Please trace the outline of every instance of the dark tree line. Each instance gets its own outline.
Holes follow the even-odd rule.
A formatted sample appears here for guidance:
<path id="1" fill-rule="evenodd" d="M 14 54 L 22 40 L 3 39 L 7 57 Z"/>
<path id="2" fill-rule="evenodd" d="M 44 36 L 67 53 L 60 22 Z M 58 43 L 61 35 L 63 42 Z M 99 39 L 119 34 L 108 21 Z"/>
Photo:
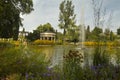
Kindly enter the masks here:
<path id="1" fill-rule="evenodd" d="M 30 13 L 33 9 L 33 4 L 32 0 L 0 0 L 0 38 L 14 38 L 12 39 L 17 40 L 19 31 L 19 27 L 22 26 L 22 22 L 21 22 L 22 20 L 20 16 L 20 14 L 26 14 Z"/>
<path id="2" fill-rule="evenodd" d="M 97 40 L 104 41 L 115 41 L 113 40 L 117 39 L 117 35 L 119 35 L 120 31 L 120 29 L 117 29 L 117 34 L 115 34 L 112 30 L 108 29 L 103 30 L 102 28 L 96 27 L 92 30 L 90 30 L 90 26 L 87 26 L 86 32 L 85 36 L 86 34 L 86 41 L 99 41 Z"/>

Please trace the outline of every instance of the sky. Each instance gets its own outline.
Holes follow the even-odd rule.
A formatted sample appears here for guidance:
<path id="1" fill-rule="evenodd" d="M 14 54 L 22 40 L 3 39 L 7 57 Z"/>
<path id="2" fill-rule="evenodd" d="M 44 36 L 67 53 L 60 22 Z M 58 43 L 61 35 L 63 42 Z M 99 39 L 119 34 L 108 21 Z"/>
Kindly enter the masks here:
<path id="1" fill-rule="evenodd" d="M 33 10 L 30 14 L 26 14 L 21 16 L 24 20 L 22 21 L 23 25 L 23 27 L 24 27 L 26 31 L 30 31 L 31 32 L 37 28 L 40 24 L 43 24 L 50 23 L 54 29 L 58 30 L 59 31 L 63 31 L 61 30 L 60 30 L 58 26 L 59 22 L 58 19 L 59 21 L 59 11 L 60 13 L 59 7 L 60 3 L 64 0 L 33 0 L 34 8 L 34 12 Z M 115 32 L 116 32 L 116 29 L 120 27 L 120 0 L 103 0 L 103 9 L 106 9 L 105 22 L 106 22 L 104 27 L 102 28 L 106 28 L 108 23 L 112 25 L 109 28 Z M 72 0 L 73 2 L 74 7 L 75 5 L 74 12 L 76 15 L 76 23 L 77 25 L 81 24 L 81 16 L 82 6 L 84 6 L 84 17 L 82 19 L 84 18 L 84 24 L 87 25 L 85 26 L 90 25 L 90 27 L 91 31 L 94 27 L 93 10 L 93 8 L 91 0 Z M 112 15 L 111 19 L 109 22 L 108 20 L 111 13 Z M 20 30 L 22 29 L 21 27 Z"/>

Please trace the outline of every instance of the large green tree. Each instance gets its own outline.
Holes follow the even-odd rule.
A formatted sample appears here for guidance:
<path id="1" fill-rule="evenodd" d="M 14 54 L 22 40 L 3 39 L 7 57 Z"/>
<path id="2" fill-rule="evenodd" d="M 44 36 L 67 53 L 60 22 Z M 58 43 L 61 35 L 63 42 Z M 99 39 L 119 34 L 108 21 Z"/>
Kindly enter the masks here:
<path id="1" fill-rule="evenodd" d="M 21 24 L 22 18 L 21 20 L 20 14 L 26 14 L 30 13 L 33 9 L 33 4 L 32 0 L 0 0 L 0 38 L 14 38 L 14 40 L 17 40 L 19 31 L 19 27 L 22 26 L 22 22 Z"/>
<path id="2" fill-rule="evenodd" d="M 61 2 L 59 9 L 60 9 L 59 18 L 59 23 L 60 21 L 59 26 L 62 30 L 63 28 L 63 35 L 65 36 L 68 30 L 68 29 L 72 29 L 72 27 L 75 27 L 75 19 L 76 15 L 74 13 L 74 4 L 73 6 L 72 1 L 69 0 L 65 0 Z"/>

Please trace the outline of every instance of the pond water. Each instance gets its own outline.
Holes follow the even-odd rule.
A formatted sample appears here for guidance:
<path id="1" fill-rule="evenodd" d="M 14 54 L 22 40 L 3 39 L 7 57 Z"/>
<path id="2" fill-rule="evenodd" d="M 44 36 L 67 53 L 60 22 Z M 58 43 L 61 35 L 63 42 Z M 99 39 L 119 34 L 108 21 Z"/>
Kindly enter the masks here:
<path id="1" fill-rule="evenodd" d="M 79 46 L 73 45 L 55 45 L 51 46 L 47 45 L 49 46 L 33 46 L 29 49 L 32 49 L 38 51 L 38 53 L 42 53 L 45 54 L 45 60 L 50 62 L 50 67 L 53 67 L 59 64 L 60 65 L 62 65 L 63 57 L 63 55 L 67 54 L 67 52 L 68 54 L 70 50 L 77 50 L 81 52 L 82 52 L 82 53 L 84 57 L 84 64 L 91 65 L 93 61 L 93 55 L 95 47 L 87 47 L 87 46 L 83 49 L 81 50 Z M 111 62 L 115 64 L 115 57 L 113 57 L 115 53 L 119 52 L 120 50 L 120 49 L 116 48 L 118 47 L 112 47 L 114 48 L 110 48 L 109 53 L 111 56 Z M 103 50 L 107 49 L 108 47 L 103 46 L 103 48 L 102 46 Z M 0 50 L 1 52 L 2 50 L 3 49 Z"/>
<path id="2" fill-rule="evenodd" d="M 69 53 L 70 50 L 77 50 L 81 52 L 82 52 L 82 53 L 84 57 L 84 64 L 89 65 L 91 65 L 93 60 L 93 55 L 92 55 L 94 52 L 95 47 L 87 47 L 86 45 L 85 49 L 83 49 L 81 50 L 79 46 L 71 45 L 57 45 L 53 46 L 38 46 L 40 51 L 42 51 L 40 52 L 46 55 L 45 60 L 50 61 L 50 67 L 53 67 L 59 64 L 60 65 L 62 65 L 63 57 L 64 54 Z M 116 58 L 113 57 L 116 52 L 120 50 L 116 48 L 118 47 L 115 47 L 110 49 L 109 53 L 111 56 L 111 61 L 114 65 L 115 64 L 115 60 L 114 59 Z M 104 46 L 103 46 L 102 48 L 103 52 L 105 50 L 109 48 Z"/>
<path id="3" fill-rule="evenodd" d="M 61 45 L 56 45 L 54 46 L 38 46 L 40 51 L 42 51 L 40 52 L 46 55 L 45 58 L 46 61 L 50 61 L 50 67 L 53 67 L 59 64 L 60 66 L 63 60 L 63 55 L 69 52 L 69 50 L 75 49 L 77 46 L 69 45 L 63 45 L 65 46 Z"/>

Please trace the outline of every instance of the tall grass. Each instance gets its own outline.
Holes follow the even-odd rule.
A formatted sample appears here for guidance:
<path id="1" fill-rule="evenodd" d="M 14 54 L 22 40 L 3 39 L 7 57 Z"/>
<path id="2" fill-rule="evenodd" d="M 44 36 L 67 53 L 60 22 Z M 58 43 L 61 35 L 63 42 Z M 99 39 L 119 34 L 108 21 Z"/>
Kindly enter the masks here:
<path id="1" fill-rule="evenodd" d="M 44 55 L 42 54 L 37 54 L 33 51 L 32 50 L 32 49 L 25 48 L 25 46 L 18 46 L 20 47 L 7 48 L 3 51 L 0 54 L 0 79 L 8 78 L 19 77 L 19 79 L 17 80 L 24 80 L 35 78 L 37 80 L 41 78 L 42 80 L 43 76 L 43 73 L 45 73 L 47 69 L 46 70 L 47 64 L 47 62 L 44 62 Z"/>
<path id="2" fill-rule="evenodd" d="M 102 46 L 97 46 L 95 49 L 93 56 L 93 64 L 94 66 L 105 65 L 109 65 L 109 61 L 110 63 L 109 58 L 110 58 L 106 50 L 101 47 Z"/>

